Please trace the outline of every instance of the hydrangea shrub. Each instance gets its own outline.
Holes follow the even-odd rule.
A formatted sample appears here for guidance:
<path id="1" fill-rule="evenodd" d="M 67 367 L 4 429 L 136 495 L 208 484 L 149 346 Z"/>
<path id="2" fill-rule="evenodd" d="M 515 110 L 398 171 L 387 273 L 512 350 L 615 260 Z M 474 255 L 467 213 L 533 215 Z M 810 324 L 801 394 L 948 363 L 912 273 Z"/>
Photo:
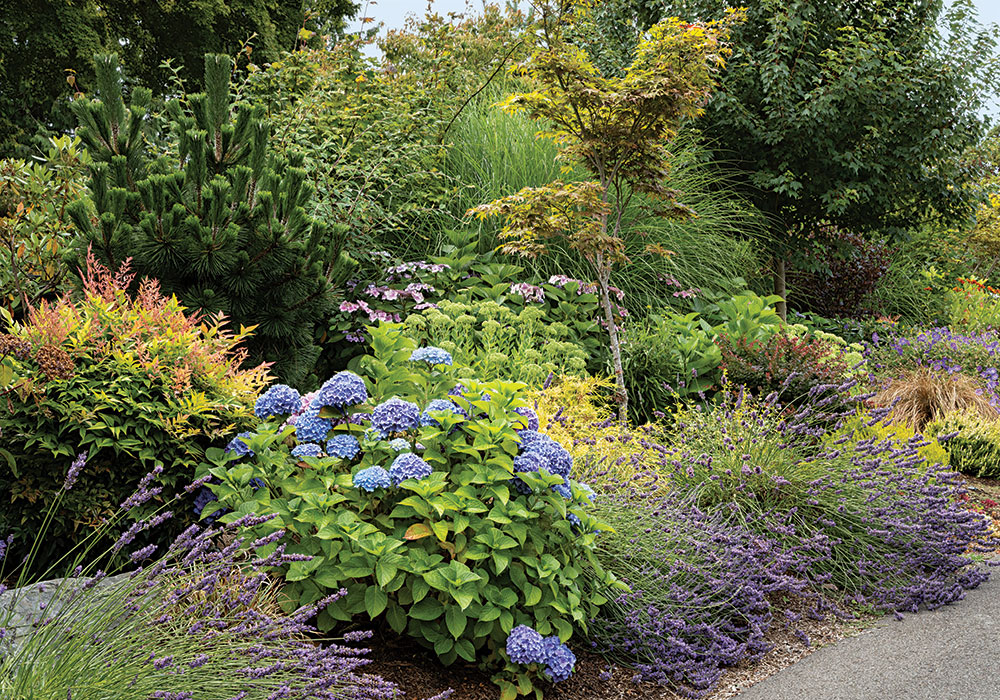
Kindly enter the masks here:
<path id="1" fill-rule="evenodd" d="M 505 694 L 531 691 L 533 671 L 508 661 L 506 639 L 516 626 L 525 625 L 562 643 L 586 626 L 605 599 L 584 583 L 583 571 L 590 568 L 611 585 L 593 552 L 597 532 L 607 528 L 590 514 L 591 490 L 572 479 L 572 456 L 554 440 L 527 427 L 537 424 L 523 397 L 524 384 L 498 381 L 480 383 L 466 379 L 456 387 L 454 365 L 424 361 L 430 353 L 417 347 L 397 323 L 368 328 L 373 351 L 354 366 L 367 377 L 365 398 L 357 390 L 348 402 L 306 408 L 330 426 L 324 436 L 301 435 L 302 417 L 293 425 L 279 418 L 263 425 L 246 442 L 254 458 L 214 451 L 199 474 L 220 480 L 212 488 L 232 519 L 250 512 L 278 515 L 260 526 L 259 537 L 283 527 L 289 552 L 312 557 L 285 567 L 286 590 L 294 603 L 307 604 L 343 587 L 348 592 L 321 611 L 317 623 L 325 631 L 360 614 L 418 639 L 448 664 L 459 658 L 503 669 Z M 345 371 L 324 386 L 338 396 L 351 382 L 360 389 L 360 376 Z M 326 447 L 321 455 L 292 455 L 304 442 Z M 559 652 L 550 679 L 566 675 L 566 654 Z M 268 488 L 253 490 L 249 482 L 261 478 Z M 532 470 L 517 469 L 528 458 Z"/>

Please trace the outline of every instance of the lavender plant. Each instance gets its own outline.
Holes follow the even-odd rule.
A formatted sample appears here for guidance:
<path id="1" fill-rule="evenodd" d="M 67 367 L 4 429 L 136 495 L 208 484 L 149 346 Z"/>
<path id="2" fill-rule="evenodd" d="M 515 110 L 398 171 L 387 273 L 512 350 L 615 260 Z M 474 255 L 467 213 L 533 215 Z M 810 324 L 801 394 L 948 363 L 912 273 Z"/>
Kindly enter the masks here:
<path id="1" fill-rule="evenodd" d="M 811 597 L 815 617 L 832 611 L 824 596 L 835 590 L 841 610 L 857 606 L 898 614 L 957 601 L 988 577 L 970 555 L 996 545 L 983 518 L 958 506 L 959 482 L 939 465 L 925 465 L 919 451 L 926 444 L 919 435 L 901 441 L 891 435 L 855 437 L 851 431 L 827 433 L 830 406 L 839 403 L 818 389 L 803 408 L 793 411 L 776 403 L 775 397 L 756 400 L 726 389 L 717 408 L 682 411 L 669 445 L 639 435 L 646 449 L 635 453 L 635 476 L 622 484 L 581 475 L 601 485 L 595 512 L 613 528 L 598 541 L 598 559 L 631 590 L 611 596 L 587 629 L 595 649 L 611 660 L 634 667 L 639 678 L 667 685 L 696 698 L 713 689 L 724 668 L 746 658 L 752 660 L 767 650 L 764 634 L 775 619 L 774 594 Z M 869 421 L 883 420 L 885 412 L 874 412 Z"/>
<path id="2" fill-rule="evenodd" d="M 169 520 L 174 512 L 164 509 L 146 519 L 130 523 L 125 512 L 140 507 L 159 493 L 151 474 L 103 527 L 109 531 L 124 528 L 110 549 L 128 554 L 128 565 L 119 572 L 98 570 L 94 562 L 107 559 L 107 552 L 95 557 L 90 544 L 105 539 L 96 535 L 69 554 L 71 577 L 28 587 L 22 573 L 19 587 L 10 591 L 0 584 L 0 696 L 8 700 L 135 699 L 184 700 L 306 698 L 332 700 L 374 700 L 400 697 L 396 686 L 360 670 L 367 662 L 363 650 L 347 645 L 365 638 L 371 633 L 349 633 L 340 640 L 320 639 L 309 622 L 321 608 L 346 594 L 341 589 L 288 613 L 281 612 L 278 589 L 268 570 L 308 557 L 288 553 L 278 530 L 268 538 L 252 539 L 247 534 L 273 516 L 244 515 L 217 527 L 190 526 L 161 553 L 155 545 L 137 546 L 136 536 Z M 38 604 L 26 620 L 13 618 L 28 592 L 47 587 L 52 595 Z M 82 454 L 68 470 L 63 489 L 49 510 L 58 509 L 61 496 L 72 489 L 86 461 Z M 0 578 L 8 543 L 0 543 Z"/>
<path id="3" fill-rule="evenodd" d="M 533 692 L 544 675 L 509 662 L 505 649 L 508 634 L 519 624 L 565 642 L 583 628 L 606 598 L 583 582 L 583 566 L 603 571 L 593 552 L 597 532 L 607 527 L 590 514 L 588 490 L 572 478 L 572 456 L 551 438 L 528 428 L 538 423 L 523 397 L 523 383 L 456 381 L 458 367 L 442 348 L 419 348 L 396 323 L 367 328 L 373 351 L 354 365 L 367 379 L 346 371 L 329 380 L 294 424 L 279 420 L 264 424 L 245 442 L 252 457 L 216 450 L 198 474 L 220 481 L 211 488 L 232 521 L 248 513 L 269 513 L 278 516 L 257 526 L 256 536 L 270 539 L 279 528 L 287 529 L 287 551 L 309 556 L 282 566 L 287 595 L 305 605 L 343 587 L 347 595 L 324 604 L 317 620 L 322 630 L 360 615 L 418 639 L 448 665 L 458 659 L 479 662 L 497 671 L 504 699 Z M 565 652 L 557 652 L 550 681 L 568 674 Z M 299 450 L 303 442 L 326 446 L 326 453 L 314 456 Z M 268 488 L 252 489 L 251 479 L 261 479 Z"/>

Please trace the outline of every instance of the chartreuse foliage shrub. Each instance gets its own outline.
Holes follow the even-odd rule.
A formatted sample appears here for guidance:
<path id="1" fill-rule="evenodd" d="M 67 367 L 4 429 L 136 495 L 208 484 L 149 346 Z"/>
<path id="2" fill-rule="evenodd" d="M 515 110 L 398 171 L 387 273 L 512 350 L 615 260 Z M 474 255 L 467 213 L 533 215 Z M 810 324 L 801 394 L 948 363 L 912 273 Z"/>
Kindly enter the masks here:
<path id="1" fill-rule="evenodd" d="M 55 512 L 37 564 L 46 564 L 48 555 L 64 551 L 114 511 L 156 463 L 162 464 L 161 485 L 171 487 L 188 483 L 208 446 L 251 424 L 253 399 L 269 378 L 265 368 L 240 369 L 245 353 L 236 347 L 245 336 L 227 331 L 220 317 L 200 319 L 187 315 L 175 297 L 163 297 L 155 281 L 143 280 L 134 298 L 127 293 L 133 278 L 125 265 L 115 274 L 91 260 L 84 277 L 83 296 L 78 302 L 66 297 L 31 309 L 25 322 L 13 323 L 0 338 L 0 389 L 6 409 L 0 413 L 0 488 L 5 498 L 0 514 L 0 532 L 13 534 L 20 545 L 34 540 L 48 504 L 60 490 L 68 464 L 77 453 L 87 452 L 89 465 Z"/>
<path id="2" fill-rule="evenodd" d="M 355 364 L 367 379 L 342 371 L 325 383 L 293 425 L 281 421 L 296 405 L 275 388 L 273 397 L 258 403 L 258 414 L 277 414 L 231 452 L 214 451 L 199 473 L 219 481 L 212 488 L 231 519 L 250 512 L 279 515 L 258 527 L 260 537 L 285 527 L 287 551 L 312 557 L 283 571 L 290 600 L 305 604 L 344 587 L 347 594 L 321 611 L 317 622 L 324 631 L 359 614 L 416 638 L 448 664 L 460 658 L 500 669 L 505 698 L 531 691 L 534 670 L 544 672 L 545 664 L 519 665 L 506 653 L 508 635 L 521 624 L 563 643 L 585 626 L 605 599 L 583 583 L 583 568 L 592 568 L 609 583 L 593 553 L 595 537 L 605 526 L 589 514 L 590 489 L 570 479 L 572 456 L 556 442 L 535 430 L 537 417 L 527 408 L 523 384 L 504 381 L 456 383 L 451 356 L 439 348 L 417 346 L 397 323 L 368 328 L 373 352 Z M 267 486 L 255 489 L 254 478 Z"/>
<path id="3" fill-rule="evenodd" d="M 957 471 L 976 477 L 996 479 L 1000 477 L 1000 421 L 988 419 L 975 410 L 951 412 L 925 426 L 926 433 L 944 441 L 950 457 L 949 465 Z"/>

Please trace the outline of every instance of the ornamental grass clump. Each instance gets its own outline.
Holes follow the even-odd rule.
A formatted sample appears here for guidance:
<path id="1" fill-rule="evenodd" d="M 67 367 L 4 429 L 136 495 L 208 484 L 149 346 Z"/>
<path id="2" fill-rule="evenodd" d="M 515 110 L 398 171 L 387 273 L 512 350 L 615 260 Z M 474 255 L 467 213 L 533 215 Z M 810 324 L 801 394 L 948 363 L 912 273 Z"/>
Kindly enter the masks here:
<path id="1" fill-rule="evenodd" d="M 890 418 L 893 422 L 903 424 L 920 431 L 929 423 L 956 412 L 974 412 L 986 421 L 1000 422 L 1000 412 L 997 395 L 984 389 L 981 381 L 961 373 L 950 374 L 927 368 L 921 368 L 889 380 L 873 397 L 873 404 L 891 408 Z"/>
<path id="2" fill-rule="evenodd" d="M 348 645 L 371 635 L 353 631 L 338 640 L 320 638 L 310 623 L 319 609 L 344 595 L 340 590 L 284 612 L 280 604 L 284 599 L 269 570 L 309 558 L 287 552 L 279 531 L 266 538 L 255 539 L 249 533 L 273 516 L 245 515 L 215 527 L 190 526 L 164 548 L 136 543 L 136 533 L 168 522 L 174 511 L 161 509 L 155 515 L 130 525 L 121 510 L 102 526 L 109 537 L 93 537 L 46 572 L 70 571 L 70 578 L 29 585 L 23 574 L 12 591 L 0 584 L 0 696 L 7 700 L 61 700 L 68 698 L 115 700 L 158 699 L 165 700 L 272 700 L 278 697 L 323 700 L 375 700 L 397 698 L 402 694 L 393 684 L 361 671 L 368 662 L 364 650 Z M 94 562 L 103 558 L 92 548 L 107 538 L 128 562 L 119 571 L 101 571 Z M 82 455 L 66 474 L 66 484 L 47 511 L 50 517 L 87 469 Z M 129 500 L 135 506 L 146 504 L 156 491 L 146 483 Z M 46 591 L 48 595 L 26 619 L 22 600 Z M 0 547 L 0 580 L 3 576 L 6 540 Z M 167 506 L 185 506 L 176 499 Z"/>
<path id="3" fill-rule="evenodd" d="M 606 597 L 582 576 L 586 566 L 607 591 L 615 585 L 593 553 L 597 533 L 607 527 L 591 515 L 592 490 L 574 478 L 572 454 L 552 438 L 537 431 L 538 417 L 525 401 L 523 383 L 456 381 L 462 368 L 447 362 L 441 348 L 418 348 L 397 323 L 367 328 L 373 351 L 347 370 L 328 381 L 294 424 L 280 417 L 262 425 L 245 442 L 252 457 L 215 449 L 199 471 L 220 503 L 212 507 L 230 510 L 223 522 L 252 513 L 278 516 L 257 525 L 256 536 L 267 538 L 283 528 L 286 551 L 310 558 L 281 567 L 288 598 L 305 605 L 342 588 L 345 595 L 322 606 L 317 619 L 320 630 L 361 618 L 415 638 L 448 664 L 461 659 L 495 670 L 505 698 L 531 692 L 536 683 L 564 680 L 572 668 L 569 649 L 555 648 L 543 663 L 525 666 L 512 661 L 505 650 L 509 633 L 522 624 L 562 645 L 584 629 Z M 304 454 L 302 444 L 326 446 L 323 454 Z"/>

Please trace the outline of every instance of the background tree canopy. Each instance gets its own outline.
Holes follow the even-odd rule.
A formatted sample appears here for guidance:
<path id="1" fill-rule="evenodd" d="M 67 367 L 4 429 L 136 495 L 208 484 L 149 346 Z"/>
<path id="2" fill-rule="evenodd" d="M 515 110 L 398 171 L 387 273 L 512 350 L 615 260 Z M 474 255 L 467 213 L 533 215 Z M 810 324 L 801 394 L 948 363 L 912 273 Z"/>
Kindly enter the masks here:
<path id="1" fill-rule="evenodd" d="M 25 144 L 40 129 L 61 131 L 73 125 L 67 102 L 74 88 L 66 82 L 69 69 L 75 72 L 74 86 L 85 93 L 93 89 L 94 53 L 109 50 L 120 54 L 130 82 L 150 88 L 155 96 L 166 92 L 173 73 L 161 65 L 168 57 L 181 78 L 198 86 L 201 82 L 205 52 L 236 53 L 249 39 L 255 63 L 276 59 L 281 51 L 294 49 L 300 28 L 316 32 L 340 32 L 344 18 L 353 15 L 357 7 L 349 0 L 177 0 L 173 2 L 149 2 L 142 0 L 26 0 L 7 4 L 0 11 L 0 156 L 14 152 L 18 143 Z"/>
<path id="2" fill-rule="evenodd" d="M 971 2 L 957 0 L 946 8 L 941 0 L 859 0 L 819 3 L 808 0 L 762 0 L 749 4 L 748 20 L 734 32 L 734 52 L 699 125 L 716 157 L 736 172 L 738 186 L 768 219 L 775 276 L 775 292 L 784 296 L 784 269 L 808 239 L 830 226 L 894 237 L 932 213 L 952 222 L 969 216 L 975 207 L 973 192 L 962 185 L 975 177 L 962 155 L 982 138 L 986 127 L 979 111 L 995 84 L 996 28 L 979 26 Z M 724 0 L 631 0 L 619 11 L 643 28 L 663 17 L 675 15 L 689 21 L 720 17 L 727 4 Z"/>

